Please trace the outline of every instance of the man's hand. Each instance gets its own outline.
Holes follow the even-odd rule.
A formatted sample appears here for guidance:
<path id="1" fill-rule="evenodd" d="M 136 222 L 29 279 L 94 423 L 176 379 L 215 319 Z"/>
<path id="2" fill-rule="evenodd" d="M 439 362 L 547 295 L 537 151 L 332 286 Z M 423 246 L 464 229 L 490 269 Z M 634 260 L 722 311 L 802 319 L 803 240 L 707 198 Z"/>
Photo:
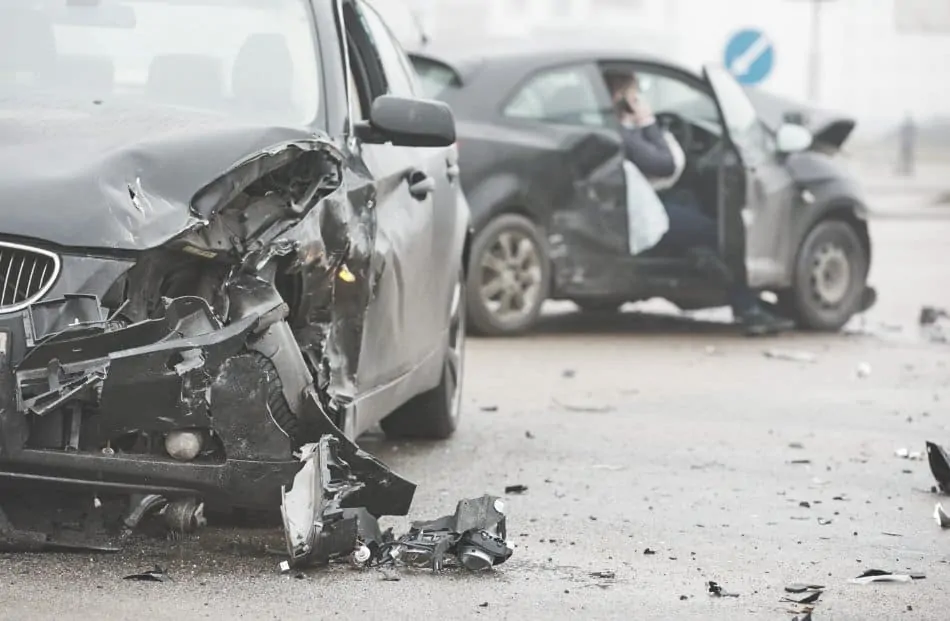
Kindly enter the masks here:
<path id="1" fill-rule="evenodd" d="M 649 125 L 655 122 L 656 120 L 652 109 L 647 101 L 639 97 L 631 102 L 630 103 L 634 111 L 633 117 L 636 124 L 641 127 Z"/>

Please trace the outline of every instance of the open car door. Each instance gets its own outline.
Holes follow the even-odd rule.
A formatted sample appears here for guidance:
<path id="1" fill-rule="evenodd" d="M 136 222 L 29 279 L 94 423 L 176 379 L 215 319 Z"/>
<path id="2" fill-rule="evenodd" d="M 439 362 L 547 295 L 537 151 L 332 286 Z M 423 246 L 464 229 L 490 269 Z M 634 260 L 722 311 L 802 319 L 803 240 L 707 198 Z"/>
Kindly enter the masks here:
<path id="1" fill-rule="evenodd" d="M 705 66 L 703 73 L 716 98 L 727 148 L 719 173 L 718 201 L 721 250 L 735 276 L 746 278 L 752 288 L 777 281 L 786 269 L 781 259 L 787 253 L 779 251 L 788 242 L 787 225 L 795 194 L 794 180 L 777 155 L 774 137 L 761 120 L 745 90 L 725 68 L 717 66 Z"/>

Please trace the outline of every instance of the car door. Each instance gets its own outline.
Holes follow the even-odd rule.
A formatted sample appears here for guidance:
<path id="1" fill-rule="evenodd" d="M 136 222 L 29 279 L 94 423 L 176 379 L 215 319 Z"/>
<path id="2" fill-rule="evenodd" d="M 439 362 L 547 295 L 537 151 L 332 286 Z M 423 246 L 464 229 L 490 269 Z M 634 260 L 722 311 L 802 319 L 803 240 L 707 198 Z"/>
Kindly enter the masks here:
<path id="1" fill-rule="evenodd" d="M 432 256 L 447 256 L 449 235 L 437 235 L 437 201 L 450 180 L 445 149 L 397 147 L 390 144 L 364 144 L 363 159 L 376 182 L 376 229 L 373 268 L 372 298 L 367 310 L 363 334 L 362 361 L 356 377 L 360 393 L 371 392 L 404 378 L 441 346 L 441 329 L 447 319 L 447 305 L 439 299 L 448 288 L 445 264 L 433 265 Z M 414 85 L 404 55 L 375 11 L 360 1 L 346 6 L 348 26 L 353 42 L 351 58 L 357 80 L 365 85 L 364 101 L 359 112 L 366 119 L 373 98 L 385 94 L 414 97 Z M 400 404 L 392 403 L 379 408 L 359 411 L 357 415 L 378 418 Z M 360 420 L 357 425 L 362 428 L 375 421 Z"/>
<path id="2" fill-rule="evenodd" d="M 704 77 L 715 95 L 730 150 L 721 169 L 719 188 L 719 200 L 721 237 L 727 261 L 737 274 L 746 274 L 750 286 L 755 287 L 776 282 L 785 271 L 781 259 L 786 254 L 778 250 L 787 244 L 785 222 L 797 196 L 794 181 L 784 164 L 777 156 L 774 137 L 759 118 L 756 110 L 742 86 L 723 67 L 707 66 L 704 70 Z"/>
<path id="3" fill-rule="evenodd" d="M 609 120 L 610 101 L 606 89 L 595 63 L 582 62 L 545 68 L 531 75 L 505 104 L 502 113 L 506 122 L 518 129 L 533 128 L 546 146 L 530 165 L 534 168 L 526 178 L 534 180 L 535 186 L 527 190 L 550 213 L 549 236 L 561 241 L 568 247 L 568 252 L 552 252 L 556 275 L 577 273 L 567 262 L 583 269 L 579 262 L 591 253 L 618 255 L 627 255 L 628 246 L 625 178 L 623 167 L 624 157 L 619 135 Z M 581 245 L 587 252 L 574 252 Z"/>

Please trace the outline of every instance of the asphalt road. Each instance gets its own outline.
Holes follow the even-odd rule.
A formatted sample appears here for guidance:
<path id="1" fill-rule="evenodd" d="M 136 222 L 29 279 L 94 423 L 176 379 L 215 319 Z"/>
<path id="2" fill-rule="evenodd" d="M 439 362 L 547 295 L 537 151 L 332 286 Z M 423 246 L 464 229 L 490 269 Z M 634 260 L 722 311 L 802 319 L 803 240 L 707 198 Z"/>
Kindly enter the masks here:
<path id="1" fill-rule="evenodd" d="M 380 573 L 342 568 L 311 571 L 301 579 L 279 575 L 265 545 L 280 545 L 278 529 L 209 528 L 195 540 L 137 545 L 118 555 L 0 555 L 0 619 L 149 619 L 480 618 L 536 619 L 571 615 L 599 619 L 792 619 L 795 606 L 781 601 L 786 583 L 811 582 L 828 587 L 815 608 L 815 620 L 946 619 L 950 602 L 950 532 L 941 532 L 932 517 L 936 499 L 926 462 L 897 459 L 895 448 L 923 451 L 925 439 L 949 443 L 950 346 L 926 342 L 917 334 L 916 317 L 922 304 L 950 306 L 950 264 L 947 259 L 950 220 L 888 219 L 871 225 L 877 249 L 872 277 L 880 292 L 880 304 L 855 326 L 860 333 L 748 340 L 722 324 L 631 311 L 610 318 L 583 316 L 555 306 L 536 335 L 518 340 L 472 340 L 469 345 L 464 423 L 454 440 L 438 444 L 387 443 L 376 437 L 363 438 L 364 446 L 419 484 L 413 515 L 421 519 L 450 513 L 459 498 L 502 493 L 505 485 L 522 483 L 529 491 L 508 498 L 510 533 L 518 548 L 509 562 L 488 575 L 406 571 L 399 582 L 382 581 Z M 906 584 L 853 585 L 847 580 L 871 568 L 925 573 L 926 579 Z M 165 566 L 174 581 L 162 583 L 124 582 L 121 576 L 157 564 Z M 769 347 L 808 351 L 818 359 L 812 364 L 765 358 Z M 716 581 L 739 598 L 711 598 L 706 591 L 706 581 Z M 613 580 L 591 577 L 597 571 L 615 572 Z M 871 366 L 869 377 L 857 377 L 861 363 Z"/>

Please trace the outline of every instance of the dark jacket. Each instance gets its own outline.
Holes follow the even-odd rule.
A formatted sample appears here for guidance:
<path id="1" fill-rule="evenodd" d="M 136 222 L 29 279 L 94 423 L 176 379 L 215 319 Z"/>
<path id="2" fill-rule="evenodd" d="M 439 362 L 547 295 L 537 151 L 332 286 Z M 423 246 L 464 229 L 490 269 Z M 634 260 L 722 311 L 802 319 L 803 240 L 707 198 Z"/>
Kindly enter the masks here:
<path id="1" fill-rule="evenodd" d="M 621 135 L 624 145 L 625 157 L 637 167 L 646 177 L 659 178 L 667 177 L 675 173 L 676 167 L 673 155 L 658 125 L 654 123 L 642 128 L 635 128 L 621 127 Z"/>

